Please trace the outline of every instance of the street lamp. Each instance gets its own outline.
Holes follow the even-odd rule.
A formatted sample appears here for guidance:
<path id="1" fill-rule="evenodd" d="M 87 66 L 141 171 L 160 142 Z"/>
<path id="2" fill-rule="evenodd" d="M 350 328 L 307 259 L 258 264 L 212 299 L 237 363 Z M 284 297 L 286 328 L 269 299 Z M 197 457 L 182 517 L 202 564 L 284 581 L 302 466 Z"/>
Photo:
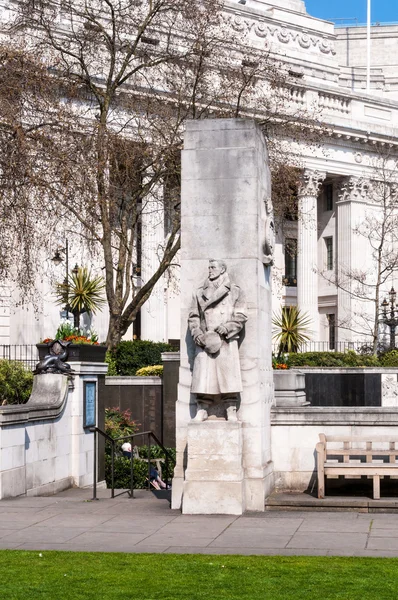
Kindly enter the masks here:
<path id="1" fill-rule="evenodd" d="M 395 349 L 395 337 L 396 327 L 398 324 L 398 310 L 396 304 L 396 293 L 393 287 L 392 287 L 389 293 L 389 301 L 385 298 L 381 305 L 382 309 L 382 322 L 390 328 L 390 348 L 391 350 Z"/>
<path id="2" fill-rule="evenodd" d="M 61 316 L 68 319 L 68 314 L 70 310 L 69 301 L 69 248 L 68 239 L 66 239 L 65 244 L 65 248 L 57 248 L 53 258 L 51 259 L 57 267 L 64 260 L 60 253 L 64 253 L 65 257 L 65 276 L 64 280 L 65 296 L 65 305 L 64 309 L 61 313 Z M 77 264 L 76 264 L 71 273 L 77 274 L 79 268 Z"/>

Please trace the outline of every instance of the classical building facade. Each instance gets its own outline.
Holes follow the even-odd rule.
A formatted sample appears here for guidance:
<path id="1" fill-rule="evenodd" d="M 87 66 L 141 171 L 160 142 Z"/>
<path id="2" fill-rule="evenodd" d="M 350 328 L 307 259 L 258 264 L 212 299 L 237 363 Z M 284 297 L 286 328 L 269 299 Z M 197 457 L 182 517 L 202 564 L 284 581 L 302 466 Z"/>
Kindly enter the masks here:
<path id="1" fill-rule="evenodd" d="M 323 140 L 314 145 L 294 140 L 287 141 L 301 175 L 297 196 L 297 219 L 287 219 L 278 224 L 273 279 L 273 296 L 275 312 L 282 306 L 298 305 L 311 319 L 311 339 L 333 349 L 338 342 L 369 341 L 376 307 L 374 289 L 378 264 L 369 229 L 382 221 L 383 191 L 387 189 L 389 198 L 394 198 L 398 137 L 398 93 L 397 56 L 394 50 L 398 26 L 372 25 L 372 61 L 370 89 L 366 91 L 366 29 L 362 27 L 340 27 L 307 14 L 304 0 L 226 0 L 225 19 L 236 32 L 242 34 L 251 48 L 270 53 L 287 66 L 291 84 L 291 105 L 316 116 Z M 172 276 L 163 277 L 141 311 L 140 330 L 134 330 L 141 338 L 159 341 L 179 338 L 178 266 Z M 50 292 L 43 315 L 35 319 L 32 313 L 15 307 L 12 298 L 4 301 L 0 311 L 0 343 L 35 343 L 40 336 L 51 334 L 59 320 L 59 309 L 53 305 Z M 144 279 L 153 269 L 157 245 L 164 239 L 165 224 L 157 215 L 155 224 L 150 214 L 142 218 L 142 263 L 140 276 Z M 381 295 L 394 284 L 394 267 L 379 286 Z M 107 316 L 104 312 L 93 324 L 104 338 Z M 392 232 L 389 240 L 391 257 L 394 252 L 394 236 Z M 373 240 L 380 234 L 375 229 Z M 135 335 L 133 329 L 126 337 Z"/>

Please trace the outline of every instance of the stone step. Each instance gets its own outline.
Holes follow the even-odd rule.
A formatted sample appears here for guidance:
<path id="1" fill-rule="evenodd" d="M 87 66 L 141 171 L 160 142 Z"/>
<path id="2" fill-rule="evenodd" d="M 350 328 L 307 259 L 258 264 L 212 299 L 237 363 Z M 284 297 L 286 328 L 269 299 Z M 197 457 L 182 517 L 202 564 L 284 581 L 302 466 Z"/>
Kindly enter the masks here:
<path id="1" fill-rule="evenodd" d="M 387 497 L 377 500 L 363 496 L 326 496 L 323 500 L 309 494 L 289 492 L 275 492 L 265 500 L 265 511 L 277 510 L 294 511 L 304 511 L 308 510 L 315 511 L 345 511 L 368 512 L 394 512 L 398 511 L 398 497 Z"/>

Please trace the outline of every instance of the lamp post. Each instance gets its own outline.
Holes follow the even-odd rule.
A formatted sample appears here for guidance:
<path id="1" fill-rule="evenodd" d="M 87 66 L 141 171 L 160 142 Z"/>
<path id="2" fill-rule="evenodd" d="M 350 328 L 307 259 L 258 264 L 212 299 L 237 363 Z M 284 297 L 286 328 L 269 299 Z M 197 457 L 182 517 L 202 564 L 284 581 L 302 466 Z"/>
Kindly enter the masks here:
<path id="1" fill-rule="evenodd" d="M 65 276 L 64 280 L 65 296 L 65 305 L 64 310 L 66 319 L 68 319 L 68 314 L 70 310 L 75 318 L 75 314 L 71 310 L 69 304 L 69 248 L 68 239 L 66 239 L 65 244 L 65 248 L 57 248 L 54 257 L 51 259 L 54 264 L 59 265 L 64 260 L 60 253 L 64 253 L 65 257 Z M 78 265 L 76 264 L 72 271 L 74 274 L 78 274 Z"/>
<path id="2" fill-rule="evenodd" d="M 389 293 L 389 301 L 385 298 L 381 305 L 382 309 L 382 322 L 390 328 L 390 348 L 391 350 L 395 349 L 395 340 L 396 328 L 398 324 L 398 312 L 396 304 L 396 293 L 393 287 L 392 287 Z"/>

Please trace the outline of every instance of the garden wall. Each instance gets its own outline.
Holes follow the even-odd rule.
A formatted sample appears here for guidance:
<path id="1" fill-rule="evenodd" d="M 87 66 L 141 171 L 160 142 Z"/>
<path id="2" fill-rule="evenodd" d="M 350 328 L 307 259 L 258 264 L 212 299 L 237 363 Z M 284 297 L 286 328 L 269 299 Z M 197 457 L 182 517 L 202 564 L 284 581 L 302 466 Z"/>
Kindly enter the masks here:
<path id="1" fill-rule="evenodd" d="M 133 419 L 139 423 L 139 431 L 153 431 L 164 445 L 171 448 L 175 447 L 175 404 L 177 397 L 179 353 L 174 352 L 162 353 L 162 358 L 164 369 L 163 377 L 114 376 L 105 378 L 105 389 L 104 396 L 105 406 L 109 408 L 118 407 L 121 411 L 130 410 Z M 137 445 L 147 441 L 137 439 Z"/>
<path id="2" fill-rule="evenodd" d="M 97 382 L 97 396 L 95 400 L 96 415 L 98 419 L 98 383 L 107 368 L 107 364 L 73 363 L 74 375 L 73 380 L 64 375 L 50 374 L 35 375 L 31 397 L 26 404 L 0 407 L 0 499 L 22 495 L 50 495 L 73 486 L 84 487 L 93 484 L 93 435 L 88 429 L 84 429 L 83 382 Z M 102 425 L 97 419 L 96 424 Z"/>
<path id="3" fill-rule="evenodd" d="M 271 431 L 272 441 L 272 455 L 274 466 L 276 488 L 281 490 L 316 491 L 316 445 L 319 440 L 319 432 L 328 435 L 346 435 L 369 436 L 369 440 L 374 436 L 396 436 L 398 441 L 397 427 L 398 423 L 398 407 L 314 407 L 306 406 L 289 408 L 283 407 L 274 407 L 272 411 Z"/>

